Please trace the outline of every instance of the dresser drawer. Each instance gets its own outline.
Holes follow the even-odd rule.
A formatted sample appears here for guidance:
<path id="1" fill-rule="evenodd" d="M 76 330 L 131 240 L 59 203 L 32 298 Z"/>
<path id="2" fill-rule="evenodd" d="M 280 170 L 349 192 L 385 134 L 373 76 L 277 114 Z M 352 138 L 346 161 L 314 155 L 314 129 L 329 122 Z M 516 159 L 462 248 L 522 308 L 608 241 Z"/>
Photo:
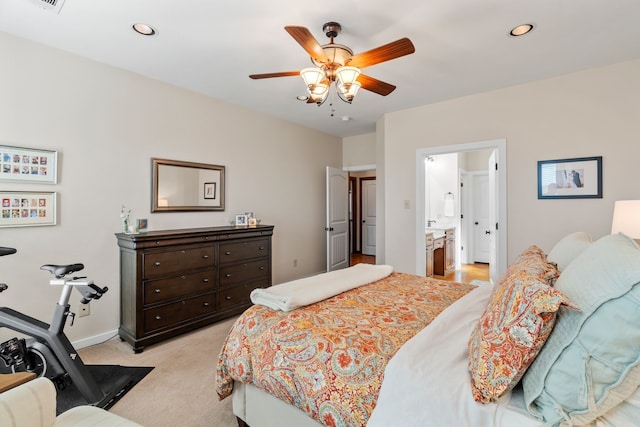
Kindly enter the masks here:
<path id="1" fill-rule="evenodd" d="M 162 252 L 143 253 L 143 273 L 145 278 L 157 276 L 165 274 L 178 273 L 195 269 L 211 267 L 215 265 L 215 246 L 208 246 L 204 247 L 189 247 L 178 250 Z"/>
<path id="2" fill-rule="evenodd" d="M 247 281 L 252 281 L 258 279 L 263 279 L 269 277 L 269 269 L 270 263 L 268 259 L 227 266 L 221 266 L 220 271 L 219 282 L 220 288 L 232 286 L 237 283 Z"/>
<path id="3" fill-rule="evenodd" d="M 216 270 L 211 270 L 168 278 L 148 281 L 143 282 L 144 292 L 144 304 L 150 304 L 184 296 L 194 293 L 215 290 L 215 280 Z"/>
<path id="4" fill-rule="evenodd" d="M 231 243 L 224 243 L 220 244 L 220 255 L 219 260 L 221 265 L 227 263 L 232 263 L 248 259 L 262 257 L 268 257 L 270 251 L 269 238 Z"/>
<path id="5" fill-rule="evenodd" d="M 144 328 L 145 332 L 150 332 L 168 326 L 172 326 L 181 322 L 204 315 L 215 313 L 215 293 L 211 293 L 206 295 L 194 298 L 187 299 L 159 307 L 145 310 L 144 315 Z"/>
<path id="6" fill-rule="evenodd" d="M 223 310 L 230 307 L 242 304 L 247 304 L 251 303 L 250 296 L 251 291 L 256 288 L 265 288 L 271 285 L 265 280 L 263 281 L 258 281 L 220 290 L 218 294 L 218 309 Z"/>

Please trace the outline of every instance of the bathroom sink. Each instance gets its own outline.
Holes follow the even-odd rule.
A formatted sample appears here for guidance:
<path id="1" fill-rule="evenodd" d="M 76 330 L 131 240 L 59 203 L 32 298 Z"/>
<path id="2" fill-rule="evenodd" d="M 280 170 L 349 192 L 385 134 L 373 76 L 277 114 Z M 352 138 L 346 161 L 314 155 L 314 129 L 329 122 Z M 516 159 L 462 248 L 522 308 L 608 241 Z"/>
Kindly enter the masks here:
<path id="1" fill-rule="evenodd" d="M 445 229 L 429 227 L 425 230 L 426 235 L 427 234 L 432 234 L 434 239 L 437 239 L 445 236 Z"/>

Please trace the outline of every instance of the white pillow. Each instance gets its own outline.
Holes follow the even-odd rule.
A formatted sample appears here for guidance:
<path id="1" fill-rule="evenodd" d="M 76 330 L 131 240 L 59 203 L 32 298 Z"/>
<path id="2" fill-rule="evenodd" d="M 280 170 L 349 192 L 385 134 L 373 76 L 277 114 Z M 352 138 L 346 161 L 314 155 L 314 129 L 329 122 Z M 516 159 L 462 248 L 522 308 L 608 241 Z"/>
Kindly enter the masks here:
<path id="1" fill-rule="evenodd" d="M 566 236 L 559 241 L 547 255 L 547 261 L 556 263 L 559 271 L 562 272 L 571 261 L 575 258 L 585 249 L 591 245 L 592 239 L 588 233 L 584 232 L 575 232 Z"/>
<path id="2" fill-rule="evenodd" d="M 640 418 L 640 388 L 638 388 L 631 396 L 608 412 L 596 419 L 593 423 L 593 427 L 610 427 L 633 426 L 638 425 L 638 421 Z"/>

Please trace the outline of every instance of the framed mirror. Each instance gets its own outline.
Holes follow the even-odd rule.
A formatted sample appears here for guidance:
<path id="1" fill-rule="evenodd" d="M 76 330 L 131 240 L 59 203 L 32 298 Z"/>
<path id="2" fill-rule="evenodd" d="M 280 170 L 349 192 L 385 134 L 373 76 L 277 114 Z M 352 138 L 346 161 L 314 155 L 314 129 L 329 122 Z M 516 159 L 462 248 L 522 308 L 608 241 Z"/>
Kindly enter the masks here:
<path id="1" fill-rule="evenodd" d="M 151 212 L 200 211 L 225 211 L 225 166 L 152 158 L 152 201 Z"/>

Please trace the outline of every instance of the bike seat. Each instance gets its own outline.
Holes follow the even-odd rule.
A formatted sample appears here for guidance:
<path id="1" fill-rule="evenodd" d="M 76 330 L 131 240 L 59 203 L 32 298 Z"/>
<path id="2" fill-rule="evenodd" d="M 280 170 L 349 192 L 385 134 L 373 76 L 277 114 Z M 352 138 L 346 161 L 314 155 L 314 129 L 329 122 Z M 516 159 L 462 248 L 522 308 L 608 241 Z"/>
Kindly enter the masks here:
<path id="1" fill-rule="evenodd" d="M 18 251 L 14 248 L 6 247 L 0 247 L 0 256 L 3 256 L 13 254 L 17 252 Z"/>
<path id="2" fill-rule="evenodd" d="M 53 274 L 54 274 L 56 278 L 60 278 L 66 275 L 74 272 L 81 271 L 84 267 L 84 265 L 80 263 L 65 265 L 54 265 L 50 264 L 42 265 L 40 269 L 48 271 Z"/>

